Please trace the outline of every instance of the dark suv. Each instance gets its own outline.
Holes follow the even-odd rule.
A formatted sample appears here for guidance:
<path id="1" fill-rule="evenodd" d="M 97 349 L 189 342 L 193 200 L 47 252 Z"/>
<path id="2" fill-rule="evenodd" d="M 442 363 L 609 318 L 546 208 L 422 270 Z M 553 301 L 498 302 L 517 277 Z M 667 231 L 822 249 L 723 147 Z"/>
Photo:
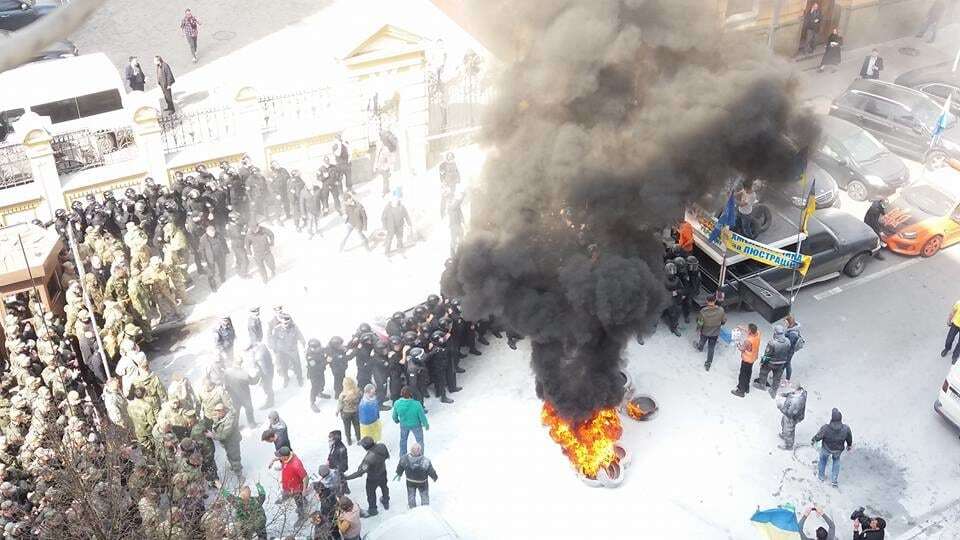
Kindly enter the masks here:
<path id="1" fill-rule="evenodd" d="M 831 107 L 830 114 L 848 121 L 871 133 L 892 151 L 909 158 L 925 162 L 931 169 L 943 166 L 948 158 L 960 159 L 960 133 L 955 116 L 951 115 L 944 133 L 933 143 L 933 132 L 943 109 L 927 95 L 916 90 L 880 81 L 859 79 L 854 81 L 842 95 L 835 99 Z"/>
<path id="2" fill-rule="evenodd" d="M 56 5 L 36 5 L 35 0 L 0 0 L 0 30 L 16 31 L 25 26 L 56 9 Z"/>

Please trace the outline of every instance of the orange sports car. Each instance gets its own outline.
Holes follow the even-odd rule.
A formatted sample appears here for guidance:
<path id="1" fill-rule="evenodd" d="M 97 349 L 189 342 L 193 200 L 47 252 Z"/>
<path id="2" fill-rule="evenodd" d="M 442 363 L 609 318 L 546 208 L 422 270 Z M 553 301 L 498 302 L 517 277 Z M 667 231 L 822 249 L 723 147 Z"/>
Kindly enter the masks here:
<path id="1" fill-rule="evenodd" d="M 906 255 L 919 255 L 930 258 L 942 248 L 960 242 L 960 173 L 948 167 L 933 172 L 930 179 L 904 188 L 895 196 L 886 202 L 886 212 L 881 221 L 881 237 L 891 251 Z"/>

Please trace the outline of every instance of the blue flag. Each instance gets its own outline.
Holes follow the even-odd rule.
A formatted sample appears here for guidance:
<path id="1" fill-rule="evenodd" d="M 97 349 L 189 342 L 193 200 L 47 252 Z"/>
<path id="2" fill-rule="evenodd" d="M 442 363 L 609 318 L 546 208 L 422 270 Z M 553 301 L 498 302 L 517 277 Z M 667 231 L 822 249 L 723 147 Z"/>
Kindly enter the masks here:
<path id="1" fill-rule="evenodd" d="M 736 223 L 737 213 L 733 192 L 732 191 L 725 206 L 725 207 L 709 237 L 709 242 L 717 242 L 722 230 L 724 227 L 733 228 Z"/>

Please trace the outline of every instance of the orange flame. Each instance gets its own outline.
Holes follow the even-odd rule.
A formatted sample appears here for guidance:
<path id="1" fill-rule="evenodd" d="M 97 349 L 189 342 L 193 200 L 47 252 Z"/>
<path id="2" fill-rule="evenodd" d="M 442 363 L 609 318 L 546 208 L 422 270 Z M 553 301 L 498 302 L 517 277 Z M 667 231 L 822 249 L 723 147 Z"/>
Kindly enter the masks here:
<path id="1" fill-rule="evenodd" d="M 553 406 L 544 402 L 541 418 L 544 425 L 548 427 L 551 438 L 562 447 L 564 453 L 579 472 L 588 478 L 595 479 L 599 470 L 615 463 L 619 460 L 614 443 L 622 436 L 622 427 L 619 415 L 615 408 L 603 409 L 594 414 L 590 419 L 577 425 L 572 424 L 558 415 Z"/>
<path id="2" fill-rule="evenodd" d="M 647 414 L 641 407 L 632 401 L 628 401 L 626 407 L 626 411 L 629 416 L 633 419 L 638 421 L 643 419 Z"/>

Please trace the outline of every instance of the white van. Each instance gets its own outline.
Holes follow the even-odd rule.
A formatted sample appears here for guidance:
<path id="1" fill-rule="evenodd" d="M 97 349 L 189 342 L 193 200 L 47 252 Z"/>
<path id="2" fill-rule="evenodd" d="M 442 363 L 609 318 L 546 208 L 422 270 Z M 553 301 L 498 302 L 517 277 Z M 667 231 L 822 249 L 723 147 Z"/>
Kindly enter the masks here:
<path id="1" fill-rule="evenodd" d="M 937 412 L 957 428 L 960 428 L 960 361 L 952 366 L 945 379 L 941 387 L 938 398 L 934 405 L 935 412 Z"/>
<path id="2" fill-rule="evenodd" d="M 49 117 L 55 134 L 85 129 L 93 130 L 111 128 L 128 123 L 129 119 L 123 109 L 126 93 L 120 73 L 104 53 L 97 53 L 28 64 L 0 74 L 0 123 L 9 126 L 28 110 L 42 116 Z"/>

